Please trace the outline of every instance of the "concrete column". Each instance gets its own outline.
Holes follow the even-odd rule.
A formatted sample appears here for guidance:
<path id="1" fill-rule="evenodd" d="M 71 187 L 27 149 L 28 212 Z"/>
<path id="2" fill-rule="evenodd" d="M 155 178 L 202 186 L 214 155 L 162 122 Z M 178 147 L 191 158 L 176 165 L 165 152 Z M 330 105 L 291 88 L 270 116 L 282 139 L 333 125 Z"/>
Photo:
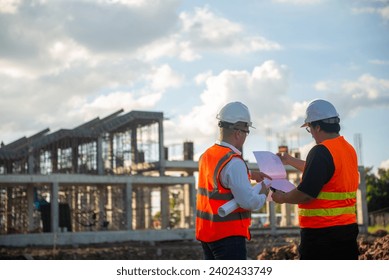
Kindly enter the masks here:
<path id="1" fill-rule="evenodd" d="M 180 212 L 180 218 L 179 227 L 181 228 L 185 228 L 186 224 L 186 219 L 187 215 L 185 213 L 185 198 L 184 200 L 185 194 L 185 188 L 187 188 L 187 185 L 184 185 L 182 189 L 182 191 L 179 191 L 178 196 L 178 200 L 177 202 L 179 203 L 178 208 Z"/>
<path id="2" fill-rule="evenodd" d="M 276 234 L 276 230 L 277 226 L 276 222 L 276 218 L 275 203 L 272 201 L 270 201 L 269 204 L 269 208 L 270 224 L 271 234 L 274 235 Z"/>
<path id="3" fill-rule="evenodd" d="M 137 129 L 135 126 L 131 131 L 131 164 L 135 164 L 139 162 L 139 158 L 137 138 Z"/>
<path id="4" fill-rule="evenodd" d="M 13 226 L 13 212 L 12 205 L 13 197 L 12 192 L 13 194 L 13 189 L 12 187 L 8 187 L 6 188 L 7 196 L 7 212 L 6 210 L 7 216 L 7 227 L 6 229 L 8 233 L 12 233 L 11 230 Z"/>
<path id="5" fill-rule="evenodd" d="M 191 185 L 189 184 L 185 184 L 183 187 L 183 212 L 182 227 L 190 227 L 191 221 L 190 216 L 191 218 L 191 206 L 192 206 L 190 201 L 191 197 L 191 189 L 190 191 Z"/>
<path id="6" fill-rule="evenodd" d="M 158 122 L 158 131 L 159 153 L 160 171 L 160 176 L 164 176 L 165 174 L 165 162 L 166 162 L 165 158 L 164 139 L 163 120 L 164 119 L 160 119 Z"/>
<path id="7" fill-rule="evenodd" d="M 102 145 L 103 141 L 102 136 L 99 136 L 97 139 L 96 156 L 97 170 L 97 174 L 100 175 L 104 175 L 104 165 L 102 151 L 103 150 Z"/>
<path id="8" fill-rule="evenodd" d="M 50 202 L 51 206 L 51 232 L 58 232 L 59 222 L 59 206 L 58 199 L 59 195 L 58 194 L 59 190 L 59 186 L 58 182 L 53 182 L 51 190 Z"/>
<path id="9" fill-rule="evenodd" d="M 190 184 L 190 201 L 191 213 L 193 213 L 193 214 L 190 220 L 191 222 L 189 225 L 190 229 L 191 228 L 195 226 L 196 214 L 196 205 L 197 195 L 196 184 Z"/>
<path id="10" fill-rule="evenodd" d="M 52 169 L 52 173 L 57 173 L 58 171 L 58 150 L 55 146 L 51 151 L 51 161 Z"/>
<path id="11" fill-rule="evenodd" d="M 105 186 L 103 185 L 97 185 L 98 193 L 98 208 L 99 213 L 98 218 L 99 216 L 98 224 L 97 226 L 98 230 L 102 229 L 102 226 L 104 222 L 106 219 L 105 214 L 106 216 L 105 209 Z"/>
<path id="12" fill-rule="evenodd" d="M 33 149 L 34 148 L 30 147 L 28 149 L 28 174 L 34 174 L 35 162 L 34 158 Z"/>
<path id="13" fill-rule="evenodd" d="M 294 205 L 283 203 L 285 204 L 281 204 L 281 219 L 280 226 L 291 226 L 291 207 Z"/>
<path id="14" fill-rule="evenodd" d="M 116 167 L 116 165 L 114 163 L 114 149 L 113 140 L 113 136 L 111 133 L 109 136 L 109 149 L 108 153 L 109 155 L 110 167 L 109 167 L 112 173 L 116 173 L 114 171 Z"/>
<path id="15" fill-rule="evenodd" d="M 151 191 L 149 187 L 145 187 L 144 189 L 143 187 L 144 197 L 144 206 L 145 224 L 145 228 L 148 229 L 152 228 L 152 214 L 151 207 L 152 209 L 151 195 Z"/>
<path id="16" fill-rule="evenodd" d="M 115 221 L 114 222 L 114 217 L 113 213 L 115 210 L 114 211 L 113 193 L 113 186 L 106 186 L 106 193 L 107 209 L 109 209 L 111 210 L 106 212 L 106 217 L 105 217 L 107 221 L 108 221 L 113 225 Z"/>
<path id="17" fill-rule="evenodd" d="M 164 229 L 168 228 L 169 226 L 170 209 L 169 196 L 169 190 L 167 186 L 163 187 L 161 187 L 161 228 Z"/>
<path id="18" fill-rule="evenodd" d="M 126 186 L 125 195 L 125 202 L 126 220 L 126 228 L 127 230 L 131 230 L 133 229 L 132 222 L 133 218 L 132 207 L 132 183 L 127 182 Z"/>
<path id="19" fill-rule="evenodd" d="M 196 209 L 196 195 L 197 193 L 195 184 L 185 184 L 183 188 L 184 192 L 183 196 L 184 202 L 184 208 L 185 222 L 184 226 L 188 228 L 190 228 L 195 225 Z M 194 176 L 193 172 L 188 172 L 186 176 Z"/>
<path id="20" fill-rule="evenodd" d="M 28 221 L 28 231 L 30 231 L 34 230 L 34 215 L 33 217 L 34 211 L 34 189 L 33 185 L 26 184 L 27 200 L 27 207 L 28 215 L 27 213 Z"/>
<path id="21" fill-rule="evenodd" d="M 364 166 L 360 166 L 358 167 L 359 171 L 360 179 L 358 190 L 359 188 L 359 192 L 357 192 L 358 196 L 357 197 L 357 211 L 358 225 L 362 225 L 361 232 L 362 233 L 367 233 L 368 231 L 368 212 L 366 196 L 366 175 L 365 171 Z"/>
<path id="22" fill-rule="evenodd" d="M 293 208 L 294 214 L 294 220 L 292 224 L 292 225 L 297 226 L 299 226 L 299 219 L 298 215 L 299 213 L 298 209 L 299 211 L 298 205 L 294 205 L 294 210 Z"/>
<path id="23" fill-rule="evenodd" d="M 70 140 L 72 141 L 72 173 L 78 173 L 78 155 L 79 157 L 78 149 L 78 145 L 75 139 Z"/>
<path id="24" fill-rule="evenodd" d="M 144 200 L 145 202 L 144 195 L 144 191 L 142 187 L 137 187 L 136 190 L 136 229 L 145 229 L 145 205 Z"/>

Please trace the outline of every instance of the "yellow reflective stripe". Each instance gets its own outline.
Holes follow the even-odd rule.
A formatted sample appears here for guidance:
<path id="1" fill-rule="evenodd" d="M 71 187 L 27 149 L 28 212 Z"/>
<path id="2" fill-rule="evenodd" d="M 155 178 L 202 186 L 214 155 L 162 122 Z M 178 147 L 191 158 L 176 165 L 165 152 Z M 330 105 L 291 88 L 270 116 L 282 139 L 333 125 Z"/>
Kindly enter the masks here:
<path id="1" fill-rule="evenodd" d="M 302 216 L 309 216 L 307 217 L 316 216 L 335 216 L 345 214 L 356 214 L 356 208 L 355 206 L 352 206 L 348 207 L 335 208 L 323 209 L 299 209 L 299 215 Z"/>
<path id="2" fill-rule="evenodd" d="M 320 192 L 317 198 L 317 199 L 334 200 L 340 200 L 351 199 L 355 199 L 356 197 L 356 192 Z"/>

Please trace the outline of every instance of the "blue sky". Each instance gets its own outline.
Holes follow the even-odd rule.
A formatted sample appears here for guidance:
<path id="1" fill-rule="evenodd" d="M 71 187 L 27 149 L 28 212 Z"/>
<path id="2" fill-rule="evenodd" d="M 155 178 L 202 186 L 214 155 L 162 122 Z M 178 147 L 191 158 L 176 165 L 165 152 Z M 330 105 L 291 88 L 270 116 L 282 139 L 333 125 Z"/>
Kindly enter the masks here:
<path id="1" fill-rule="evenodd" d="M 167 119 L 164 124 L 166 145 L 174 145 L 188 140 L 194 141 L 196 158 L 217 139 L 216 113 L 226 102 L 238 100 L 248 105 L 256 128 L 248 137 L 245 148 L 245 157 L 253 162 L 252 151 L 269 149 L 274 152 L 284 138 L 290 148 L 300 148 L 304 158 L 314 143 L 309 134 L 299 127 L 303 120 L 305 108 L 311 99 L 324 98 L 335 104 L 341 118 L 342 133 L 353 145 L 356 134 L 362 139 L 361 163 L 368 166 L 389 168 L 389 153 L 386 145 L 389 135 L 389 0 L 344 0 L 201 1 L 158 0 L 31 1 L 9 0 L 0 2 L 0 140 L 7 144 L 24 136 L 30 136 L 46 128 L 53 132 L 61 128 L 72 128 L 97 116 L 104 117 L 120 109 L 133 110 L 163 111 Z"/>

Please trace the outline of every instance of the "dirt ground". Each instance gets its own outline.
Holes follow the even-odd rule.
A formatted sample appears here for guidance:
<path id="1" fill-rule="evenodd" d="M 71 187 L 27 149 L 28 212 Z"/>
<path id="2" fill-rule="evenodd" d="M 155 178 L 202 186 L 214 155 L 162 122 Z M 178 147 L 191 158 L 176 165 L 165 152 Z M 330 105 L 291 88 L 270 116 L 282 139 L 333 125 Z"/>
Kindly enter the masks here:
<path id="1" fill-rule="evenodd" d="M 102 244 L 85 246 L 57 247 L 32 247 L 20 248 L 0 247 L 0 259 L 19 259 L 56 260 L 198 260 L 202 259 L 202 252 L 201 245 L 196 241 L 171 241 L 167 242 L 133 242 Z M 298 259 L 297 247 L 299 240 L 299 236 L 254 236 L 252 240 L 247 243 L 248 253 L 249 259 L 276 260 L 285 260 Z M 372 260 L 389 260 L 389 236 L 385 230 L 372 235 L 368 235 L 360 236 L 358 240 L 361 254 L 359 259 Z"/>

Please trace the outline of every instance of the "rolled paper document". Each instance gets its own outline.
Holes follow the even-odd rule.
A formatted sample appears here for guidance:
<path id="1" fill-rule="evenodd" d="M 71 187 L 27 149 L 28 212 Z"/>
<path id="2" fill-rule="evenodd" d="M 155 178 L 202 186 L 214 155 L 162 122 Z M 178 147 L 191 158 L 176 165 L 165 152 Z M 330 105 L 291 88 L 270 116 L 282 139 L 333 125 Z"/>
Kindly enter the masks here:
<path id="1" fill-rule="evenodd" d="M 220 217 L 224 217 L 226 216 L 238 208 L 240 206 L 236 203 L 235 199 L 232 199 L 224 204 L 218 208 L 218 214 Z"/>
<path id="2" fill-rule="evenodd" d="M 224 217 L 231 213 L 238 208 L 239 208 L 239 206 L 236 202 L 235 199 L 232 199 L 224 204 L 218 208 L 218 215 L 222 217 Z M 258 183 L 253 187 L 255 192 L 259 193 L 261 191 L 262 185 L 261 183 L 264 182 L 266 186 L 266 187 L 270 187 L 271 183 L 271 180 L 265 179 L 265 180 L 259 183 Z"/>

